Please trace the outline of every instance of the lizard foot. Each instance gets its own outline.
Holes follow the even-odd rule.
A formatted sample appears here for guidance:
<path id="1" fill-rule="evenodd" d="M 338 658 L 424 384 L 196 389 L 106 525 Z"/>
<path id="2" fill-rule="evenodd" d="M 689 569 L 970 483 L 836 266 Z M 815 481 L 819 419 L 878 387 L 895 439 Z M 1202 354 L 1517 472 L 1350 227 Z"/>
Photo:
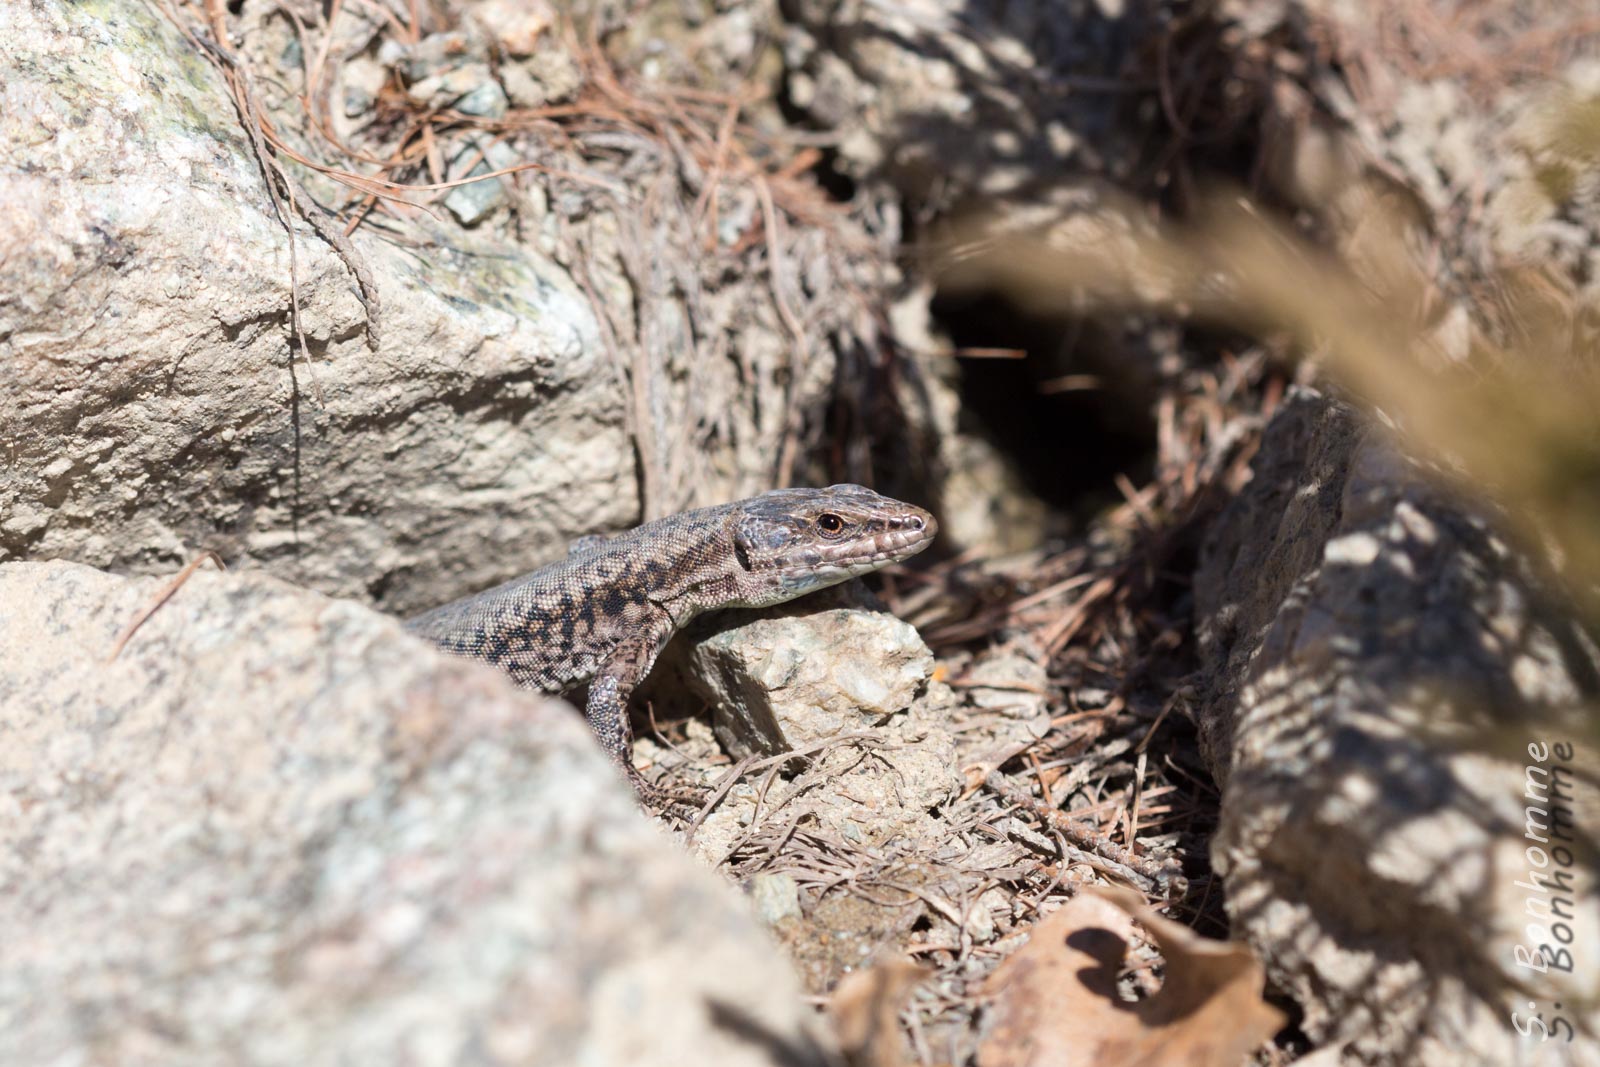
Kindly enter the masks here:
<path id="1" fill-rule="evenodd" d="M 668 813 L 693 821 L 700 817 L 712 792 L 704 787 L 680 784 L 665 786 L 649 782 L 635 769 L 629 766 L 627 776 L 641 804 L 648 808 Z"/>
<path id="2" fill-rule="evenodd" d="M 642 806 L 663 814 L 669 814 L 692 823 L 697 822 L 704 816 L 706 803 L 710 796 L 709 791 L 680 787 L 671 788 L 651 785 L 635 792 Z"/>

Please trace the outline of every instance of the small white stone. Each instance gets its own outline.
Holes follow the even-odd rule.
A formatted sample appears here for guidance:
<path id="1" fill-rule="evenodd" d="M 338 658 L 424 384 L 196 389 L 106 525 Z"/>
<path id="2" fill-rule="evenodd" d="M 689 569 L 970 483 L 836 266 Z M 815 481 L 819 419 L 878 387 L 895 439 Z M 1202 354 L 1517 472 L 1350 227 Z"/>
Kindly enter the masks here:
<path id="1" fill-rule="evenodd" d="M 1381 544 L 1373 535 L 1363 532 L 1356 532 L 1328 541 L 1324 554 L 1326 562 L 1359 565 L 1368 565 L 1375 561 L 1381 553 Z"/>

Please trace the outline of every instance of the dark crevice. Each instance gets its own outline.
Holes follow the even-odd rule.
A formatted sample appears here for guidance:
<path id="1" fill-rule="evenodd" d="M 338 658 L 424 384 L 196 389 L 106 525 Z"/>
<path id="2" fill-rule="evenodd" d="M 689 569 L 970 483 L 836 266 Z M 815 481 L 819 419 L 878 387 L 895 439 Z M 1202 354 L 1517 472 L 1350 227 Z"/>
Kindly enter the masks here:
<path id="1" fill-rule="evenodd" d="M 841 203 L 849 203 L 856 197 L 857 187 L 856 180 L 844 172 L 839 165 L 839 153 L 834 149 L 830 148 L 823 151 L 820 160 L 810 168 L 810 173 L 822 189 L 833 199 Z"/>
<path id="2" fill-rule="evenodd" d="M 941 294 L 934 298 L 931 312 L 958 350 L 1020 351 L 1022 358 L 963 358 L 959 386 L 966 429 L 985 435 L 1013 459 L 1030 489 L 1052 507 L 1075 514 L 1102 505 L 1117 492 L 1114 479 L 1120 473 L 1139 485 L 1150 475 L 1157 438 L 1148 386 L 1132 368 L 1147 361 L 1126 349 L 1126 341 L 1098 320 L 1031 314 L 995 293 Z"/>
<path id="3" fill-rule="evenodd" d="M 840 152 L 834 147 L 826 147 L 821 150 L 820 158 L 808 170 L 821 189 L 832 199 L 842 204 L 853 202 L 857 192 L 857 182 L 840 167 Z M 823 130 L 806 109 L 798 105 L 791 96 L 789 80 L 785 77 L 776 79 L 775 102 L 780 115 L 788 126 L 797 130 Z"/>

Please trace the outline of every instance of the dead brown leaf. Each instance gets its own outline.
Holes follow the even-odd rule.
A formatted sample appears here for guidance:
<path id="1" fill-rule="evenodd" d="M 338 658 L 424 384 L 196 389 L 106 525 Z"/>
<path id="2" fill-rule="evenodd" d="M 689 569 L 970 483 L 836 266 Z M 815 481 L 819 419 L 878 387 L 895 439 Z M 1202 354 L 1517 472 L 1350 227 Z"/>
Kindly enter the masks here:
<path id="1" fill-rule="evenodd" d="M 1251 951 L 1241 944 L 1208 940 L 1155 913 L 1138 893 L 1122 889 L 1095 889 L 1080 894 L 1036 927 L 1028 944 L 1009 958 L 991 977 L 984 992 L 993 999 L 993 1020 L 977 1058 L 981 1067 L 1236 1067 L 1285 1023 L 1282 1013 L 1263 1002 L 1264 970 Z M 1159 992 L 1137 1002 L 1123 1001 L 1116 987 L 1133 934 L 1134 917 L 1147 929 L 1166 961 L 1165 979 Z"/>
<path id="2" fill-rule="evenodd" d="M 930 973 L 926 969 L 907 958 L 889 961 L 847 976 L 839 983 L 830 1000 L 829 1007 L 841 1048 L 852 1067 L 899 1067 L 904 1062 L 898 1017 L 911 990 Z"/>

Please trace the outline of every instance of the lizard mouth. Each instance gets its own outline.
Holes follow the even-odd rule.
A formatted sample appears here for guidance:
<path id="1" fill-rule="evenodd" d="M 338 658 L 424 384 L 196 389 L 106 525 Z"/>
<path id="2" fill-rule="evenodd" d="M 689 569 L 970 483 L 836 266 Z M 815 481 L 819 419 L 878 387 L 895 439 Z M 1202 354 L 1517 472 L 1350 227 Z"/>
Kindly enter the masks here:
<path id="1" fill-rule="evenodd" d="M 906 519 L 906 524 L 898 528 L 892 528 L 871 537 L 870 544 L 858 546 L 858 552 L 845 552 L 842 557 L 849 562 L 859 555 L 866 562 L 876 565 L 903 560 L 918 553 L 931 544 L 937 531 L 937 525 L 931 515 L 923 514 Z"/>
<path id="2" fill-rule="evenodd" d="M 888 521 L 885 528 L 833 544 L 824 543 L 812 546 L 784 561 L 786 568 L 803 568 L 819 575 L 851 577 L 870 572 L 888 564 L 904 560 L 920 552 L 932 542 L 937 532 L 937 523 L 929 513 L 918 509 Z"/>

